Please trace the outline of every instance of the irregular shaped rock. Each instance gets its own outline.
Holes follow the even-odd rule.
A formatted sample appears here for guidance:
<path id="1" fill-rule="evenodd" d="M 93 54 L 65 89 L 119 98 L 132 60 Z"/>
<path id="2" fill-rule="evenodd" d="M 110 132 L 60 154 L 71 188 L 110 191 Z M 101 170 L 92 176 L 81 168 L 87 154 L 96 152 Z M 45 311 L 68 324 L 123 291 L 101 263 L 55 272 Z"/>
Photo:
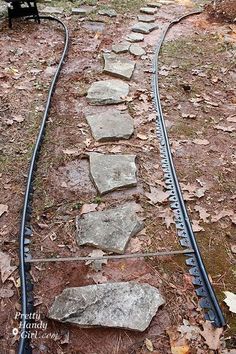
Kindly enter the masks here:
<path id="1" fill-rule="evenodd" d="M 140 8 L 140 12 L 143 13 L 151 15 L 155 14 L 157 10 L 156 11 L 156 7 L 142 7 L 144 8 Z"/>
<path id="2" fill-rule="evenodd" d="M 118 53 L 123 53 L 128 52 L 130 45 L 130 43 L 128 42 L 122 42 L 120 43 L 119 43 L 115 45 L 112 46 L 112 49 L 115 53 L 120 54 Z"/>
<path id="3" fill-rule="evenodd" d="M 130 50 L 130 53 L 136 56 L 141 56 L 146 54 L 146 52 L 142 47 L 137 44 L 132 44 L 130 47 L 129 52 Z"/>
<path id="4" fill-rule="evenodd" d="M 128 95 L 129 91 L 129 85 L 119 80 L 108 80 L 104 81 L 98 81 L 92 84 L 88 91 L 87 96 L 88 102 L 94 105 L 115 104 L 120 103 L 125 101 L 125 97 Z"/>
<path id="5" fill-rule="evenodd" d="M 86 118 L 91 129 L 93 137 L 98 141 L 114 140 L 123 139 L 129 139 L 133 133 L 134 129 L 134 125 L 133 120 L 128 113 L 122 113 L 117 110 L 111 110 L 109 111 L 105 111 L 101 113 L 93 114 L 86 114 Z"/>
<path id="6" fill-rule="evenodd" d="M 117 12 L 113 9 L 106 9 L 102 10 L 99 10 L 98 14 L 104 16 L 115 17 L 117 16 Z"/>
<path id="7" fill-rule="evenodd" d="M 72 10 L 72 14 L 75 15 L 85 16 L 90 14 L 93 10 L 94 12 L 95 7 L 91 6 L 82 6 L 78 8 L 73 8 Z"/>
<path id="8" fill-rule="evenodd" d="M 70 323 L 75 324 L 81 327 L 89 327 L 96 326 L 122 328 L 139 331 L 144 331 L 149 325 L 153 317 L 156 313 L 159 307 L 165 303 L 164 298 L 160 294 L 159 290 L 148 284 L 138 284 L 134 282 L 120 282 L 116 283 L 110 283 L 80 287 L 68 288 L 64 289 L 62 293 L 56 297 L 54 302 L 49 311 L 49 318 L 65 323 Z"/>
<path id="9" fill-rule="evenodd" d="M 96 153 L 90 153 L 90 172 L 93 180 L 100 194 L 104 194 L 122 187 L 132 187 L 137 185 L 136 170 L 136 166 L 135 161 L 136 155 L 108 155 Z"/>
<path id="10" fill-rule="evenodd" d="M 119 253 L 120 254 L 124 253 L 125 249 L 130 238 L 143 229 L 143 225 L 139 221 L 135 213 L 132 209 L 132 206 L 127 205 L 108 210 L 93 212 L 85 214 L 77 220 L 77 240 L 79 245 L 90 245 L 106 251 Z"/>
<path id="11" fill-rule="evenodd" d="M 141 22 L 147 22 L 145 23 L 155 22 L 155 18 L 154 16 L 146 15 L 138 15 L 138 20 Z"/>
<path id="12" fill-rule="evenodd" d="M 135 68 L 135 62 L 131 61 L 128 59 L 117 56 L 113 54 L 104 53 L 103 55 L 105 63 L 104 70 L 103 68 L 104 73 L 106 73 L 122 79 L 130 80 L 132 76 L 133 72 Z"/>
<path id="13" fill-rule="evenodd" d="M 158 29 L 158 25 L 157 24 L 153 24 L 141 22 L 140 22 L 136 23 L 136 24 L 132 26 L 132 31 L 135 32 L 145 34 L 147 34 L 156 29 Z"/>
<path id="14" fill-rule="evenodd" d="M 105 27 L 105 24 L 103 22 L 95 21 L 86 21 L 81 24 L 82 29 L 83 28 L 85 28 L 89 31 L 94 32 L 103 32 Z"/>
<path id="15" fill-rule="evenodd" d="M 149 7 L 160 8 L 161 6 L 161 4 L 157 2 L 148 2 L 147 5 Z"/>
<path id="16" fill-rule="evenodd" d="M 127 35 L 125 39 L 128 41 L 133 43 L 143 41 L 144 39 L 144 38 L 143 34 L 139 33 L 131 33 Z"/>
<path id="17" fill-rule="evenodd" d="M 53 14 L 62 14 L 64 11 L 64 9 L 60 7 L 52 7 L 48 6 L 41 10 L 42 13 Z"/>

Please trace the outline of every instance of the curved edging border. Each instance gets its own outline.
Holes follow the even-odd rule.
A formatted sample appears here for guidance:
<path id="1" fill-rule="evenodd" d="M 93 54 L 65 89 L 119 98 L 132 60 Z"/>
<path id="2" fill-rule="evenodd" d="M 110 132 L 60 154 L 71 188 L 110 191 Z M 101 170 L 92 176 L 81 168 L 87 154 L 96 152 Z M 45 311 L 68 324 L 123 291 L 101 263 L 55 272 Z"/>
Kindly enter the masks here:
<path id="1" fill-rule="evenodd" d="M 68 49 L 69 35 L 66 25 L 60 20 L 54 17 L 48 16 L 40 16 L 40 19 L 43 19 L 57 22 L 64 28 L 64 46 L 60 61 L 51 83 L 48 93 L 48 96 L 43 116 L 36 141 L 34 147 L 29 167 L 23 205 L 19 238 L 19 267 L 21 291 L 21 323 L 20 336 L 18 350 L 18 354 L 27 354 L 32 353 L 32 349 L 30 345 L 30 340 L 29 329 L 31 320 L 29 315 L 33 312 L 33 285 L 30 273 L 30 264 L 25 262 L 25 260 L 31 258 L 29 250 L 27 246 L 30 242 L 29 238 L 32 233 L 30 225 L 31 213 L 31 205 L 33 193 L 33 184 L 41 148 L 45 133 L 46 125 L 51 105 L 51 101 L 53 96 L 58 78 Z"/>
<path id="2" fill-rule="evenodd" d="M 153 98 L 157 113 L 157 117 L 156 121 L 157 127 L 157 135 L 160 141 L 160 152 L 162 165 L 166 187 L 170 192 L 169 200 L 171 203 L 170 205 L 175 215 L 175 220 L 177 233 L 180 238 L 180 244 L 184 247 L 192 248 L 194 252 L 193 254 L 186 254 L 187 259 L 186 264 L 191 267 L 189 271 L 193 278 L 193 283 L 196 287 L 196 293 L 200 299 L 199 304 L 205 311 L 205 319 L 211 321 L 215 327 L 223 327 L 226 323 L 221 309 L 210 281 L 200 253 L 187 211 L 173 161 L 166 127 L 161 105 L 158 81 L 158 61 L 161 48 L 165 38 L 170 28 L 184 19 L 193 15 L 199 14 L 203 11 L 195 11 L 174 20 L 164 29 L 156 47 L 153 62 L 153 78 L 152 82 L 153 88 Z"/>

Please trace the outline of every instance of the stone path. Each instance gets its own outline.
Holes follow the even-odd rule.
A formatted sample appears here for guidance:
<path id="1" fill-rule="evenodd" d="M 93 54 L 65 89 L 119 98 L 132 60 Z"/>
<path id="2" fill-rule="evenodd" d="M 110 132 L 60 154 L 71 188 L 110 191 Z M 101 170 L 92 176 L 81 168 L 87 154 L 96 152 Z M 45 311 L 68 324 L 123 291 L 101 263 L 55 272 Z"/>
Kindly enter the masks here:
<path id="1" fill-rule="evenodd" d="M 136 63 L 127 56 L 139 57 L 146 54 L 145 48 L 136 43 L 144 41 L 144 36 L 158 28 L 154 15 L 157 11 L 157 6 L 151 2 L 147 7 L 140 9 L 139 22 L 133 25 L 130 32 L 119 42 L 112 45 L 112 52 L 103 53 L 104 64 L 103 71 L 109 77 L 102 80 L 93 82 L 88 90 L 86 99 L 90 106 L 85 115 L 93 137 L 97 142 L 129 139 L 134 132 L 134 123 L 132 117 L 127 113 L 123 113 L 118 109 L 118 105 L 126 101 L 129 94 L 129 85 L 126 81 L 130 81 L 135 73 Z M 52 319 L 77 324 L 82 327 L 93 326 L 119 327 L 141 331 L 146 329 L 159 306 L 165 302 L 157 289 L 147 284 L 127 283 L 111 283 L 74 288 L 67 288 L 56 299 L 50 310 L 49 315 Z M 137 215 L 131 204 L 124 201 L 121 205 L 90 212 L 78 216 L 76 224 L 77 230 L 77 242 L 79 246 L 91 246 L 107 252 L 124 253 L 131 238 L 139 232 L 144 226 Z M 117 190 L 137 186 L 138 182 L 137 175 L 137 155 L 111 153 L 107 154 L 94 151 L 89 153 L 89 159 L 90 177 L 100 196 Z M 99 15 L 113 17 L 117 14 L 110 9 L 99 11 Z M 74 13 L 84 15 L 93 8 L 80 7 Z M 101 106 L 104 108 L 96 112 L 93 106 Z M 112 104 L 112 108 L 106 108 Z M 120 79 L 111 79 L 115 77 Z"/>

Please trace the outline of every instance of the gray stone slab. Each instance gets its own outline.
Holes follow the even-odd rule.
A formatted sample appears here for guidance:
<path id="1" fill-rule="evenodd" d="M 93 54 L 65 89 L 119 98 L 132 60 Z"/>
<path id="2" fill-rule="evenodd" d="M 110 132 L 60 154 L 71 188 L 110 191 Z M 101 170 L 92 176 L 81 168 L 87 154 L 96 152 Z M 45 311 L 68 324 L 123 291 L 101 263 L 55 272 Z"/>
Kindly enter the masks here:
<path id="1" fill-rule="evenodd" d="M 135 32 L 145 34 L 147 34 L 156 29 L 158 29 L 158 25 L 156 24 L 140 22 L 137 23 L 132 26 L 132 31 Z"/>
<path id="2" fill-rule="evenodd" d="M 149 23 L 154 22 L 155 22 L 156 18 L 155 17 L 150 15 L 145 15 L 145 14 L 143 15 L 138 15 L 138 21 L 143 22 Z"/>
<path id="3" fill-rule="evenodd" d="M 135 212 L 132 209 L 132 204 L 123 206 L 107 210 L 88 213 L 77 219 L 77 241 L 80 246 L 85 245 L 89 245 L 107 251 L 123 254 L 130 238 L 143 229 L 143 224 L 138 219 Z"/>
<path id="4" fill-rule="evenodd" d="M 54 302 L 49 311 L 49 318 L 65 323 L 70 323 L 75 324 L 81 327 L 91 327 L 96 326 L 122 328 L 139 331 L 143 331 L 147 329 L 152 319 L 160 306 L 164 304 L 165 302 L 158 289 L 148 284 L 141 284 L 133 282 L 119 282 L 115 283 L 110 283 L 95 285 L 91 285 L 80 287 L 68 288 L 64 289 L 60 295 L 55 298 Z"/>
<path id="5" fill-rule="evenodd" d="M 125 39 L 130 42 L 134 43 L 139 42 L 144 40 L 144 38 L 143 34 L 139 33 L 131 33 L 127 35 Z"/>
<path id="6" fill-rule="evenodd" d="M 119 80 L 117 80 L 111 79 L 113 80 L 100 81 L 94 82 L 90 87 L 87 94 L 87 100 L 88 100 L 90 104 L 97 105 L 115 104 L 120 103 L 125 101 L 125 99 L 129 92 L 129 85 Z"/>
<path id="7" fill-rule="evenodd" d="M 73 15 L 86 16 L 90 14 L 90 13 L 94 11 L 95 7 L 91 6 L 83 6 L 76 8 L 72 8 L 72 13 Z"/>
<path id="8" fill-rule="evenodd" d="M 117 189 L 127 187 L 132 187 L 137 185 L 136 170 L 137 172 L 135 161 L 136 155 L 110 155 L 95 153 L 90 153 L 90 173 L 93 180 L 100 194 L 104 194 Z"/>
<path id="9" fill-rule="evenodd" d="M 112 48 L 113 52 L 118 53 L 116 54 L 128 52 L 130 45 L 130 43 L 128 42 L 124 42 L 126 41 L 119 43 L 112 46 Z"/>
<path id="10" fill-rule="evenodd" d="M 129 80 L 130 80 L 134 71 L 135 67 L 135 62 L 132 61 L 128 59 L 118 56 L 114 54 L 104 53 L 103 56 L 105 63 L 103 71 L 105 73 L 122 79 Z"/>
<path id="11" fill-rule="evenodd" d="M 115 17 L 117 16 L 117 12 L 113 9 L 102 9 L 104 10 L 99 10 L 98 13 L 99 15 L 111 17 Z"/>
<path id="12" fill-rule="evenodd" d="M 52 7 L 48 6 L 44 8 L 40 11 L 43 13 L 52 14 L 62 14 L 64 11 L 64 9 L 60 7 Z"/>
<path id="13" fill-rule="evenodd" d="M 83 28 L 85 28 L 89 31 L 94 32 L 103 32 L 105 28 L 105 24 L 103 22 L 99 21 L 86 21 L 81 24 L 82 29 Z"/>
<path id="14" fill-rule="evenodd" d="M 92 114 L 87 113 L 86 116 L 87 121 L 90 126 L 92 133 L 93 137 L 98 141 L 116 140 L 123 139 L 129 139 L 133 133 L 134 129 L 134 125 L 133 120 L 128 113 L 122 113 L 119 111 L 114 109 L 114 110 L 105 111 L 100 113 Z"/>
<path id="15" fill-rule="evenodd" d="M 142 47 L 137 44 L 132 44 L 129 49 L 130 53 L 136 56 L 141 56 L 146 54 L 146 52 Z"/>
<path id="16" fill-rule="evenodd" d="M 143 13 L 151 15 L 154 15 L 157 11 L 156 7 L 142 7 L 141 9 L 140 7 L 140 12 Z"/>
<path id="17" fill-rule="evenodd" d="M 160 8 L 161 6 L 161 4 L 157 2 L 148 2 L 147 5 L 149 7 Z"/>

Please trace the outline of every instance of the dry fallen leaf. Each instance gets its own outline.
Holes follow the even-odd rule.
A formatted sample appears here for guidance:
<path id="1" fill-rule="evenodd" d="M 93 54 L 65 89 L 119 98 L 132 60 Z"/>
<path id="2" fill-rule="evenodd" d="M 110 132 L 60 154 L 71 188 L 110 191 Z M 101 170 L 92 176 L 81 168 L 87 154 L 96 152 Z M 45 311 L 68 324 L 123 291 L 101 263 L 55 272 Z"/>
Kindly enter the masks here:
<path id="1" fill-rule="evenodd" d="M 193 208 L 200 213 L 199 214 L 200 220 L 201 218 L 204 222 L 208 223 L 209 222 L 208 219 L 210 215 L 206 210 L 206 209 L 198 205 L 197 205 Z"/>
<path id="2" fill-rule="evenodd" d="M 229 122 L 236 123 L 236 115 L 230 117 L 228 117 L 227 120 Z"/>
<path id="3" fill-rule="evenodd" d="M 199 327 L 190 325 L 189 321 L 185 319 L 183 321 L 183 325 L 179 326 L 177 329 L 182 335 L 183 336 L 188 340 L 196 339 L 198 337 L 200 330 L 200 328 Z M 192 280 L 191 283 L 192 285 Z"/>
<path id="4" fill-rule="evenodd" d="M 148 350 L 148 351 L 153 352 L 154 350 L 153 345 L 150 339 L 146 338 L 145 341 L 145 345 Z"/>
<path id="5" fill-rule="evenodd" d="M 224 291 L 225 296 L 226 294 L 226 299 L 225 297 L 224 302 L 228 305 L 229 309 L 232 313 L 236 313 L 236 294 L 233 293 L 228 291 Z"/>
<path id="6" fill-rule="evenodd" d="M 227 126 L 218 125 L 214 126 L 215 129 L 224 131 L 225 132 L 232 132 L 236 130 L 236 128 L 231 126 Z"/>
<path id="7" fill-rule="evenodd" d="M 229 217 L 231 219 L 233 217 L 235 217 L 235 214 L 233 210 L 225 209 L 224 209 L 220 211 L 216 211 L 216 212 L 215 216 L 212 216 L 211 219 L 212 222 L 216 222 L 225 217 Z"/>
<path id="8" fill-rule="evenodd" d="M 100 271 L 102 270 L 102 266 L 103 264 L 107 264 L 107 259 L 102 260 L 102 259 L 100 260 L 87 260 L 85 264 L 87 265 L 91 264 L 92 269 L 94 269 L 96 271 Z M 101 250 L 93 250 L 92 252 L 87 255 L 90 257 L 103 257 L 106 253 Z"/>
<path id="9" fill-rule="evenodd" d="M 192 220 L 192 226 L 193 232 L 197 232 L 204 231 L 204 228 L 199 225 L 200 221 L 196 220 Z"/>
<path id="10" fill-rule="evenodd" d="M 4 288 L 0 289 L 0 298 L 10 298 L 14 295 L 14 291 L 12 289 L 8 288 Z"/>
<path id="11" fill-rule="evenodd" d="M 178 329 L 174 327 L 172 327 L 167 330 L 170 340 L 171 352 L 173 354 L 190 354 L 190 349 L 187 343 L 187 339 L 178 333 Z"/>
<path id="12" fill-rule="evenodd" d="M 102 273 L 99 273 L 95 274 L 89 275 L 89 278 L 92 278 L 95 283 L 98 284 L 106 283 L 108 279 L 107 278 L 106 276 L 102 275 Z"/>
<path id="13" fill-rule="evenodd" d="M 92 212 L 96 211 L 96 210 L 98 206 L 98 204 L 83 204 L 83 205 L 80 211 L 80 215 L 81 215 Z"/>
<path id="14" fill-rule="evenodd" d="M 175 224 L 174 217 L 174 215 L 170 208 L 166 208 L 163 210 L 158 212 L 157 217 L 159 217 L 164 218 L 164 222 L 166 225 L 167 229 L 169 228 L 171 224 Z"/>
<path id="15" fill-rule="evenodd" d="M 138 237 L 134 238 L 131 238 L 127 251 L 129 253 L 135 253 L 139 252 L 142 248 L 142 243 L 139 239 Z"/>
<path id="16" fill-rule="evenodd" d="M 2 283 L 4 283 L 8 278 L 15 270 L 17 268 L 16 266 L 12 266 L 10 265 L 11 259 L 11 257 L 7 254 L 0 251 L 0 267 Z"/>
<path id="17" fill-rule="evenodd" d="M 165 192 L 160 188 L 158 188 L 150 186 L 150 193 L 145 193 L 146 197 L 148 197 L 148 198 L 153 204 L 162 203 L 167 200 L 169 196 L 169 192 Z"/>
<path id="18" fill-rule="evenodd" d="M 137 138 L 144 141 L 147 140 L 148 140 L 148 136 L 140 133 L 141 134 L 137 134 Z"/>
<path id="19" fill-rule="evenodd" d="M 214 327 L 210 321 L 206 321 L 203 325 L 203 331 L 200 332 L 200 333 L 205 340 L 206 343 L 211 350 L 216 350 L 220 349 L 220 338 L 223 331 L 223 328 L 218 328 Z"/>
<path id="20" fill-rule="evenodd" d="M 5 213 L 9 212 L 8 211 L 8 206 L 3 204 L 0 204 L 0 217 Z"/>
<path id="21" fill-rule="evenodd" d="M 78 149 L 66 149 L 61 151 L 63 152 L 63 153 L 67 155 L 78 155 L 79 154 Z"/>

